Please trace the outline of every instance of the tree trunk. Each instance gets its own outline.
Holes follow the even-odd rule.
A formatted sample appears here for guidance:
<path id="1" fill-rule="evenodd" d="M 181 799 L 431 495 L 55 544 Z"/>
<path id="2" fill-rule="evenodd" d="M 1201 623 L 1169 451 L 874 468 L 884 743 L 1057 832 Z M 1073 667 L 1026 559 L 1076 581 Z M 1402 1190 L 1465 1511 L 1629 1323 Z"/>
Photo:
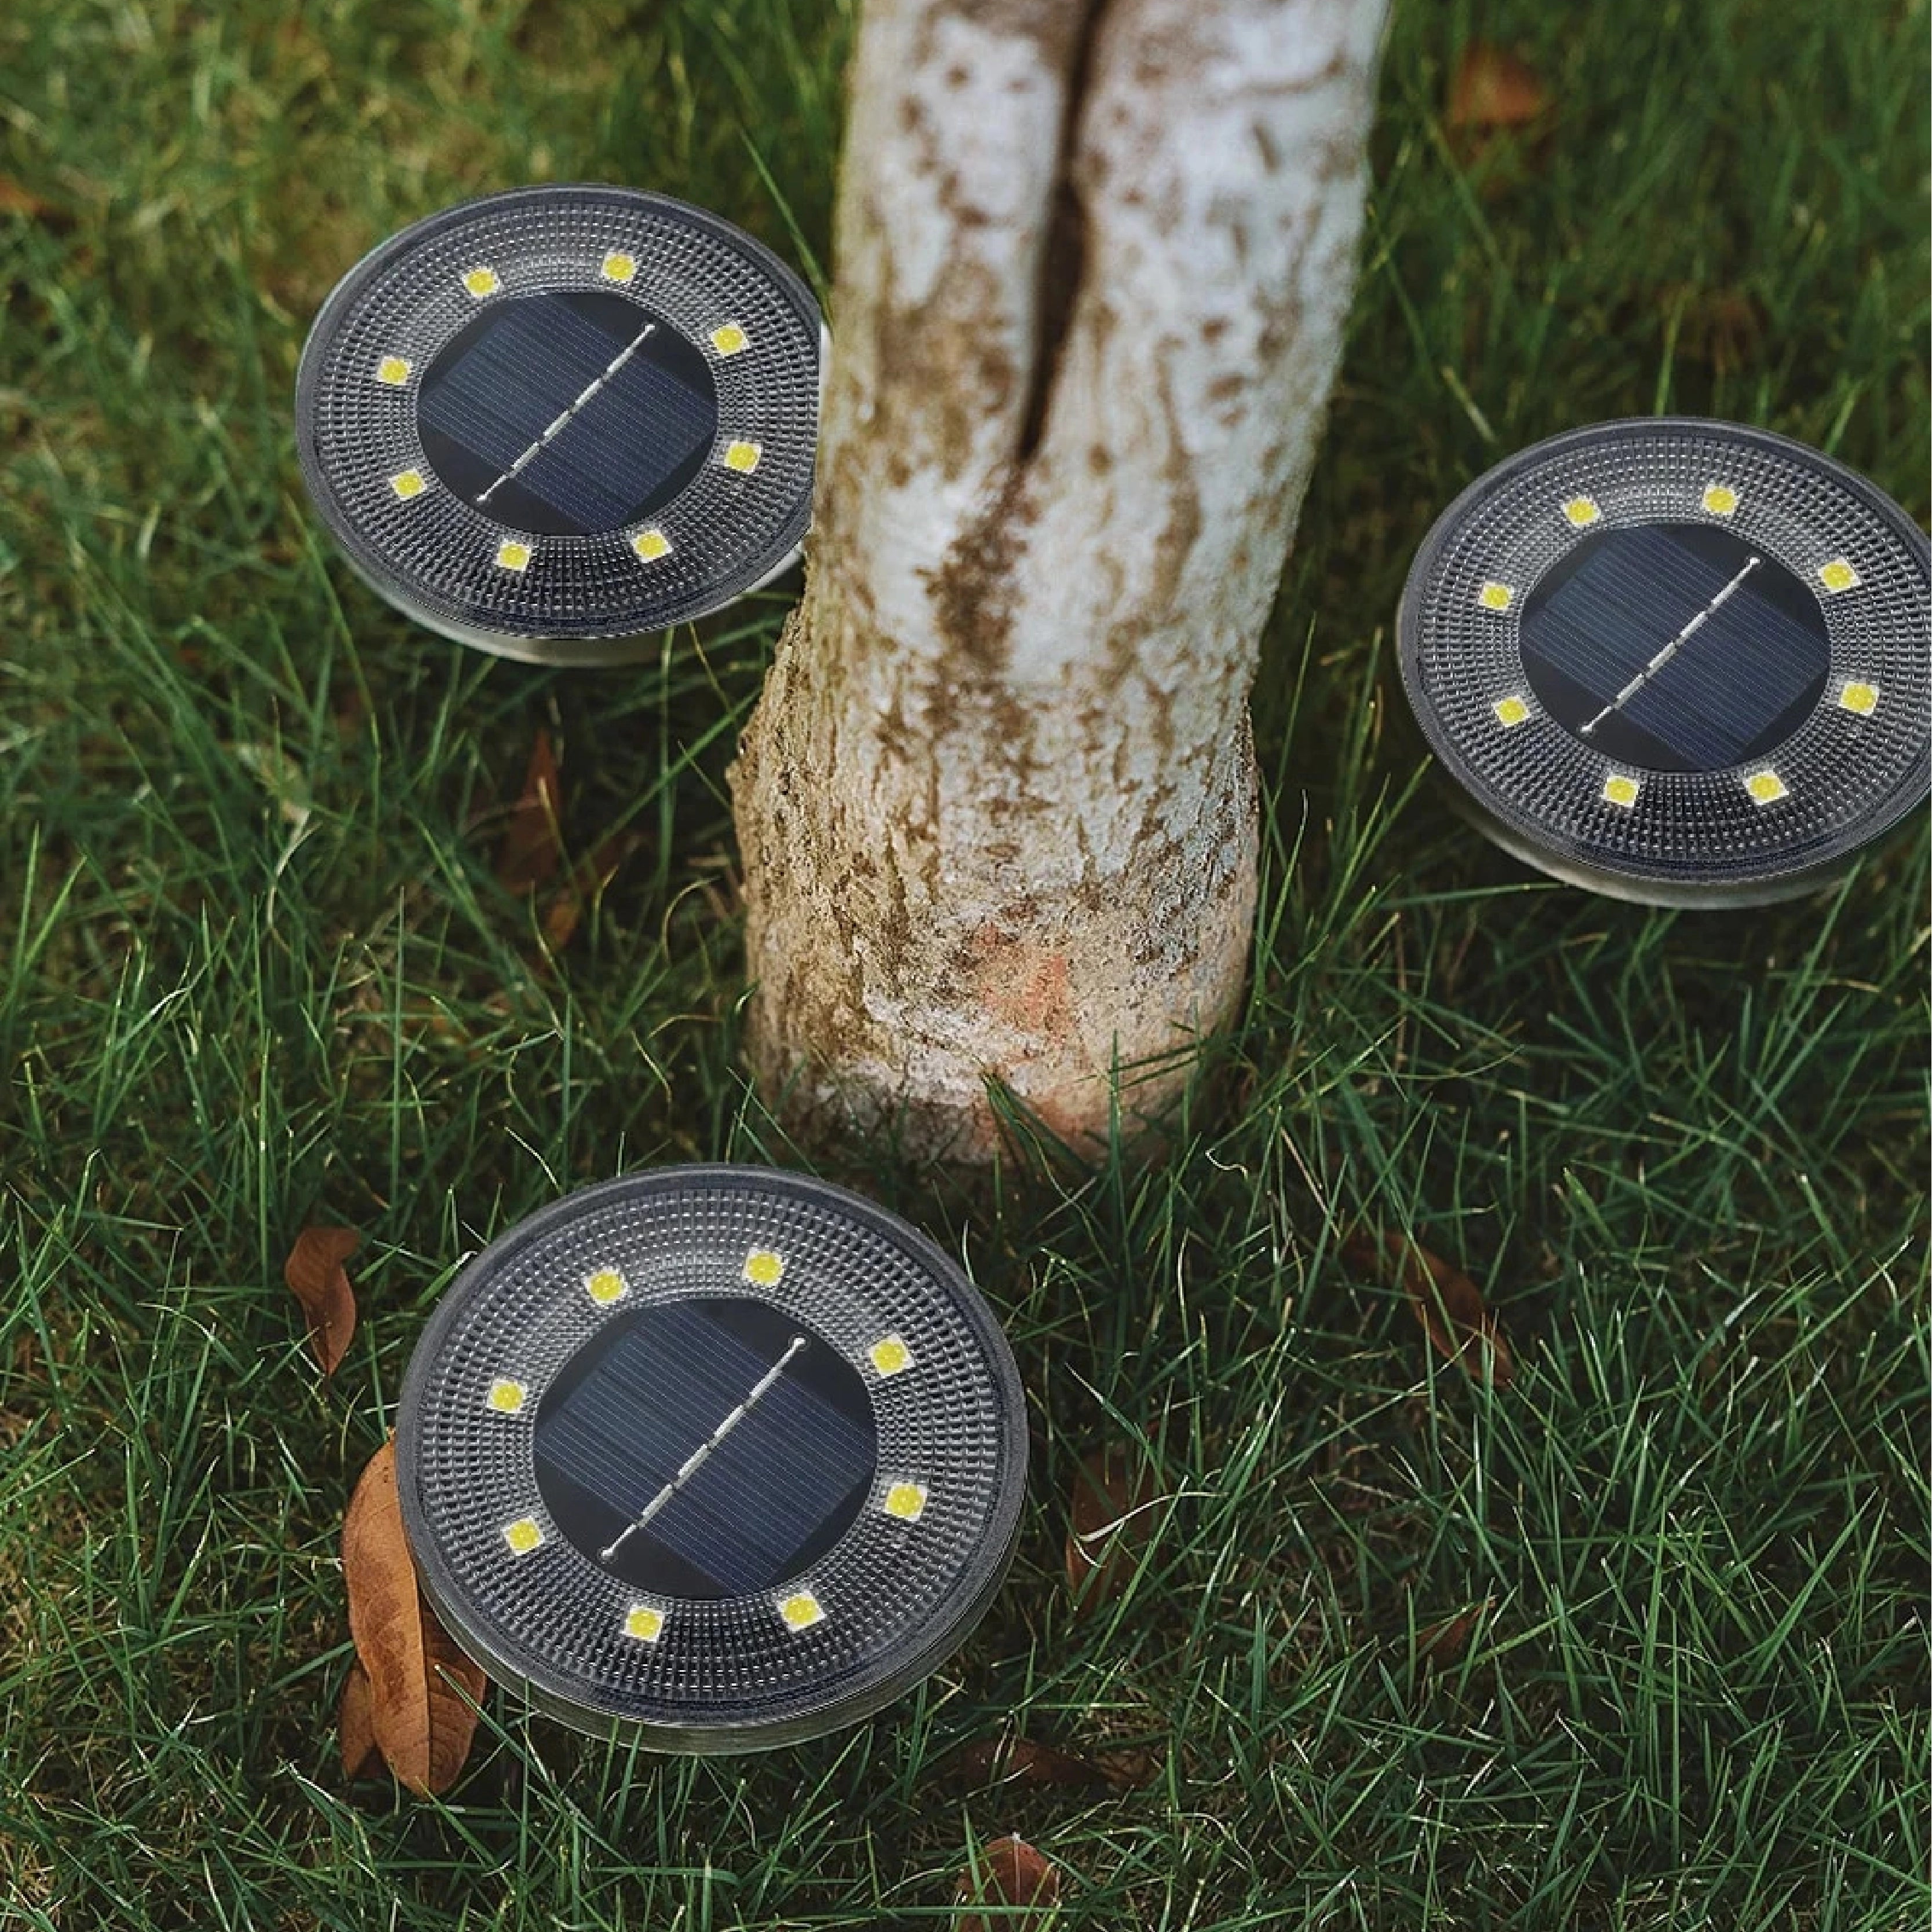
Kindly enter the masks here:
<path id="1" fill-rule="evenodd" d="M 1077 1142 L 1158 1112 L 1184 1082 L 1194 1042 L 1229 1016 L 1242 991 L 1256 886 L 1257 786 L 1246 712 L 1260 638 L 1305 488 L 1354 273 L 1382 0 L 866 0 L 838 211 L 837 281 L 809 574 L 732 773 L 748 898 L 750 1057 L 765 1094 L 794 1123 L 895 1127 L 914 1156 L 988 1157 L 998 1140 L 987 1084 L 1002 1082 L 1054 1132 Z"/>

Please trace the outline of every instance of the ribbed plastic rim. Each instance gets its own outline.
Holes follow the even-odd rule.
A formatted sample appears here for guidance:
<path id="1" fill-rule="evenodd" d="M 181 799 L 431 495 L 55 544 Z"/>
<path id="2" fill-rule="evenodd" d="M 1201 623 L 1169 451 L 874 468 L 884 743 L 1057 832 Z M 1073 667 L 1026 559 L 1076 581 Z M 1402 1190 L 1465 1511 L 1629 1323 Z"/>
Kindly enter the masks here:
<path id="1" fill-rule="evenodd" d="M 959 1646 L 992 1603 L 1012 1558 L 1024 1497 L 1028 1432 L 1018 1374 L 998 1324 L 959 1268 L 918 1231 L 860 1196 L 809 1178 L 763 1168 L 717 1165 L 653 1169 L 580 1190 L 509 1229 L 468 1264 L 440 1301 L 411 1360 L 397 1420 L 398 1479 L 406 1528 L 425 1593 L 454 1636 L 492 1678 L 546 1714 L 584 1731 L 687 1753 L 747 1750 L 796 1742 L 855 1722 L 903 1694 Z M 602 1240 L 628 1213 L 662 1230 L 682 1211 L 734 1230 L 782 1223 L 789 1240 L 816 1228 L 849 1238 L 850 1292 L 830 1284 L 823 1250 L 799 1249 L 793 1306 L 820 1332 L 844 1340 L 886 1320 L 912 1344 L 914 1370 L 873 1389 L 884 1469 L 920 1437 L 931 1459 L 907 1474 L 935 1480 L 929 1523 L 934 1560 L 922 1570 L 910 1538 L 864 1511 L 814 1573 L 828 1611 L 826 1628 L 798 1637 L 775 1634 L 771 1605 L 760 1593 L 692 1608 L 691 1669 L 662 1646 L 647 1652 L 614 1637 L 612 1618 L 627 1591 L 559 1536 L 536 1555 L 551 1564 L 547 1578 L 495 1552 L 500 1517 L 525 1510 L 543 1520 L 527 1442 L 473 1407 L 479 1360 L 522 1328 L 561 1365 L 595 1324 L 559 1323 L 536 1304 L 554 1292 L 572 1298 L 571 1260 L 541 1296 L 528 1286 L 532 1268 L 548 1282 L 579 1228 Z M 698 1641 L 704 1632 L 748 1631 L 747 1671 L 778 1658 L 794 1681 L 768 1695 L 708 1699 L 684 1694 L 686 1680 L 731 1681 L 736 1663 Z M 723 1272 L 686 1271 L 678 1293 L 639 1270 L 638 1306 L 696 1293 L 752 1292 L 729 1279 L 734 1234 L 716 1252 Z M 860 1620 L 866 1578 L 902 1593 L 874 1628 Z M 496 1430 L 470 1462 L 448 1447 L 474 1418 Z M 902 1307 L 885 1307 L 885 1271 L 897 1266 L 914 1292 Z M 968 1410 L 970 1440 L 946 1437 Z M 896 1415 L 882 1406 L 882 1389 L 908 1407 Z M 530 1373 L 532 1410 L 546 1375 Z M 550 1641 L 532 1635 L 547 1618 Z"/>
<path id="2" fill-rule="evenodd" d="M 1436 521 L 1412 565 L 1397 618 L 1404 689 L 1419 724 L 1475 822 L 1508 850 L 1558 878 L 1643 903 L 1710 907 L 1765 902 L 1815 890 L 1846 872 L 1860 853 L 1924 804 L 1928 787 L 1928 727 L 1932 680 L 1926 613 L 1932 546 L 1900 508 L 1862 476 L 1800 443 L 1760 429 L 1688 417 L 1616 421 L 1567 433 L 1523 450 L 1470 484 Z M 1502 691 L 1528 691 L 1514 625 L 1537 580 L 1580 535 L 1562 525 L 1556 506 L 1579 492 L 1600 503 L 1603 527 L 1664 521 L 1718 521 L 1701 504 L 1708 482 L 1734 478 L 1756 540 L 1808 586 L 1823 560 L 1850 546 L 1858 550 L 1862 583 L 1850 596 L 1819 597 L 1832 642 L 1832 669 L 1820 704 L 1774 755 L 1790 794 L 1769 812 L 1753 804 L 1743 767 L 1692 774 L 1645 774 L 1639 812 L 1618 812 L 1599 796 L 1608 765 L 1547 718 L 1508 734 L 1496 730 L 1491 708 Z M 1883 718 L 1854 718 L 1837 706 L 1834 693 L 1852 676 L 1882 686 Z M 1512 583 L 1514 610 L 1499 619 L 1474 604 L 1479 585 L 1491 578 Z M 1633 456 L 1662 460 L 1649 477 L 1628 474 Z"/>

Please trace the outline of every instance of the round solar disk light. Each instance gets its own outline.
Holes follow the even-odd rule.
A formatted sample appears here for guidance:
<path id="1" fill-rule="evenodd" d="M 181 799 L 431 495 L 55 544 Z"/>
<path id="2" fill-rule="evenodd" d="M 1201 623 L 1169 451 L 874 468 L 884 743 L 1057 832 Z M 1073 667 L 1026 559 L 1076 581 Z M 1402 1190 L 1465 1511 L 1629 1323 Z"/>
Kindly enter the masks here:
<path id="1" fill-rule="evenodd" d="M 578 1730 L 689 1753 L 743 1750 L 796 1742 L 858 1720 L 919 1682 L 961 1644 L 988 1607 L 1012 1557 L 1024 1490 L 1028 1441 L 1022 1391 L 1010 1351 L 989 1311 L 958 1267 L 913 1228 L 856 1195 L 811 1179 L 756 1167 L 698 1166 L 648 1171 L 581 1190 L 502 1234 L 465 1268 L 442 1300 L 411 1360 L 397 1426 L 404 1520 L 424 1589 L 451 1632 L 490 1676 Z"/>
<path id="2" fill-rule="evenodd" d="M 808 519 L 824 354 L 822 320 L 807 287 L 767 249 L 720 218 L 664 196 L 610 185 L 537 186 L 488 196 L 428 217 L 382 244 L 344 277 L 324 304 L 304 346 L 296 386 L 298 440 L 304 480 L 316 506 L 358 573 L 398 609 L 444 634 L 502 655 L 554 664 L 613 664 L 635 658 L 650 633 L 712 611 L 768 582 L 797 559 Z"/>
<path id="3" fill-rule="evenodd" d="M 1864 478 L 1802 444 L 1758 430 L 1697 418 L 1611 422 L 1558 436 L 1519 453 L 1466 489 L 1430 530 L 1410 571 L 1398 619 L 1402 680 L 1420 725 L 1484 830 L 1516 856 L 1562 879 L 1640 902 L 1698 907 L 1752 904 L 1794 896 L 1826 884 L 1927 798 L 1932 677 L 1928 538 L 1899 507 Z"/>

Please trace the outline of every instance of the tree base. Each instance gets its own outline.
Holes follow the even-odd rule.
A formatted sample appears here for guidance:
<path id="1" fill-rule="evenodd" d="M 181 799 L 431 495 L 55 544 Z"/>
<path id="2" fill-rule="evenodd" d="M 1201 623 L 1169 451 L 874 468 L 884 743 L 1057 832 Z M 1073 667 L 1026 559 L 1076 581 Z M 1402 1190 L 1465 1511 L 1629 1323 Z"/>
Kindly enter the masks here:
<path id="1" fill-rule="evenodd" d="M 1225 743 L 1166 770 L 1122 768 L 1117 709 L 1082 706 L 1093 743 L 1067 742 L 1078 721 L 1059 708 L 1025 705 L 963 668 L 940 718 L 926 706 L 919 728 L 898 728 L 911 692 L 882 707 L 863 702 L 871 670 L 910 662 L 808 594 L 788 628 L 730 776 L 744 854 L 750 1000 L 747 1053 L 762 1096 L 790 1130 L 808 1138 L 850 1131 L 889 1136 L 908 1158 L 981 1162 L 994 1157 L 1015 1108 L 1078 1151 L 1097 1150 L 1118 1133 L 1134 1137 L 1168 1111 L 1191 1078 L 1199 1040 L 1226 1022 L 1243 992 L 1255 901 L 1258 832 L 1256 773 L 1244 712 Z M 1036 779 L 1023 796 L 1001 780 L 1046 754 L 1065 771 L 1121 767 L 1121 786 L 1088 808 Z M 1094 862 L 1109 846 L 1121 854 L 1111 867 Z"/>

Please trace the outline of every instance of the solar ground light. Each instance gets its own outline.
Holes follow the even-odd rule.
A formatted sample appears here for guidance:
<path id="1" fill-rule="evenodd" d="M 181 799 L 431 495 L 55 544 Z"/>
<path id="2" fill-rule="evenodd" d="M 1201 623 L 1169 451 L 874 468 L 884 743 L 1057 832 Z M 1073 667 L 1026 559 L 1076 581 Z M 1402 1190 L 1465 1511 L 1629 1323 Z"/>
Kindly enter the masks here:
<path id="1" fill-rule="evenodd" d="M 1402 680 L 1420 725 L 1484 830 L 1510 852 L 1556 877 L 1628 899 L 1686 907 L 1753 904 L 1792 896 L 1827 884 L 1927 798 L 1931 672 L 1928 538 L 1899 507 L 1861 476 L 1801 444 L 1755 429 L 1696 418 L 1605 423 L 1533 446 L 1478 479 L 1449 507 L 1426 538 L 1410 572 L 1398 620 Z"/>
<path id="2" fill-rule="evenodd" d="M 1007 1569 L 1017 1532 L 1028 1453 L 1022 1394 L 1010 1351 L 988 1310 L 956 1265 L 910 1226 L 851 1192 L 806 1178 L 754 1167 L 713 1166 L 650 1170 L 581 1190 L 511 1229 L 468 1264 L 442 1299 L 410 1362 L 397 1426 L 403 1519 L 424 1589 L 446 1626 L 492 1678 L 575 1728 L 677 1751 L 726 1752 L 790 1743 L 854 1722 L 904 1692 L 952 1652 L 984 1614 Z"/>
<path id="3" fill-rule="evenodd" d="M 553 664 L 618 664 L 638 656 L 649 634 L 713 610 L 767 582 L 796 560 L 808 519 L 823 357 L 823 323 L 810 292 L 769 250 L 719 218 L 664 196 L 609 185 L 538 186 L 488 196 L 430 216 L 386 242 L 348 273 L 323 304 L 304 346 L 296 386 L 298 441 L 305 483 L 318 509 L 356 570 L 391 604 L 444 635 L 504 655 Z"/>

